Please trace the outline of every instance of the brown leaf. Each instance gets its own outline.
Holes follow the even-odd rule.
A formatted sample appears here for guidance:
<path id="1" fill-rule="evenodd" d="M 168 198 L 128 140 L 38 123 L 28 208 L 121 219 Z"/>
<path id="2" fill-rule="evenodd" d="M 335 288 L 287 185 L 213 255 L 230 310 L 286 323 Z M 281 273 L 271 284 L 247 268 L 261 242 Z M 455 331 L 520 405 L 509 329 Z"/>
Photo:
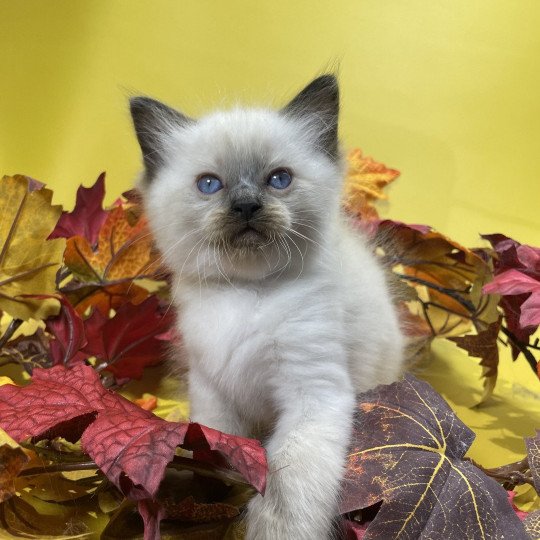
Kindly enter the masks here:
<path id="1" fill-rule="evenodd" d="M 19 446 L 7 436 L 3 430 L 0 430 L 0 461 L 0 503 L 4 502 L 12 496 L 15 492 L 15 486 L 14 481 L 17 476 L 24 465 L 28 462 L 29 458 Z"/>
<path id="2" fill-rule="evenodd" d="M 481 402 L 491 395 L 495 386 L 498 372 L 499 354 L 497 341 L 502 320 L 498 320 L 488 326 L 486 330 L 481 331 L 473 335 L 450 337 L 448 339 L 454 342 L 461 348 L 467 351 L 469 356 L 481 358 L 480 364 L 483 368 L 484 386 L 484 391 Z"/>
<path id="3" fill-rule="evenodd" d="M 462 334 L 471 330 L 473 324 L 480 330 L 486 329 L 488 325 L 498 320 L 497 299 L 482 294 L 482 286 L 490 279 L 491 271 L 487 263 L 475 253 L 443 235 L 427 227 L 405 224 L 388 220 L 377 223 L 374 241 L 384 253 L 384 259 L 405 282 L 416 289 L 419 300 L 415 314 L 423 317 L 430 326 L 433 335 L 445 337 Z"/>
<path id="4" fill-rule="evenodd" d="M 204 523 L 228 519 L 235 517 L 239 514 L 239 510 L 235 506 L 223 503 L 197 503 L 192 495 L 178 503 L 168 504 L 165 500 L 164 504 L 166 519 L 173 519 L 183 521 L 188 521 L 196 523 Z"/>
<path id="5" fill-rule="evenodd" d="M 378 387 L 359 396 L 359 400 L 348 467 L 344 483 L 341 511 L 346 512 L 365 508 L 383 500 L 382 506 L 368 527 L 365 536 L 366 540 L 398 538 L 463 538 L 496 539 L 508 538 L 526 540 L 527 536 L 520 521 L 509 503 L 506 491 L 497 483 L 463 458 L 474 438 L 474 433 L 458 419 L 448 405 L 429 385 L 407 375 L 404 381 Z"/>
<path id="6" fill-rule="evenodd" d="M 540 510 L 531 513 L 524 519 L 523 524 L 526 531 L 529 535 L 532 540 L 540 540 Z"/>

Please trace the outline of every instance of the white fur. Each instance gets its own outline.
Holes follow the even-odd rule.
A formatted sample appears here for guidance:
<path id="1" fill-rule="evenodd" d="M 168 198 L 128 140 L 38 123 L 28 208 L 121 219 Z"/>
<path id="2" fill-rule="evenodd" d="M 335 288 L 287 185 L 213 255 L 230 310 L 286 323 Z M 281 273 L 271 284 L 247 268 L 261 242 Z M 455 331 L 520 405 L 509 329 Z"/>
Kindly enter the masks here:
<path id="1" fill-rule="evenodd" d="M 145 189 L 145 205 L 158 245 L 174 275 L 173 292 L 179 326 L 188 360 L 192 420 L 233 434 L 263 436 L 270 469 L 266 494 L 256 496 L 249 505 L 247 517 L 249 540 L 321 540 L 329 538 L 348 449 L 356 393 L 399 378 L 402 361 L 402 337 L 383 274 L 358 232 L 354 233 L 339 209 L 343 168 L 314 147 L 311 125 L 270 110 L 237 109 L 214 114 L 186 127 L 178 127 L 166 135 L 167 163 Z M 196 175 L 207 172 L 217 173 L 232 160 L 248 159 L 254 151 L 266 156 L 269 168 L 286 167 L 293 171 L 293 184 L 282 193 L 272 193 L 272 201 L 281 208 L 289 235 L 282 244 L 275 242 L 240 260 L 217 251 L 204 238 L 227 188 L 211 196 L 202 195 L 195 186 Z"/>

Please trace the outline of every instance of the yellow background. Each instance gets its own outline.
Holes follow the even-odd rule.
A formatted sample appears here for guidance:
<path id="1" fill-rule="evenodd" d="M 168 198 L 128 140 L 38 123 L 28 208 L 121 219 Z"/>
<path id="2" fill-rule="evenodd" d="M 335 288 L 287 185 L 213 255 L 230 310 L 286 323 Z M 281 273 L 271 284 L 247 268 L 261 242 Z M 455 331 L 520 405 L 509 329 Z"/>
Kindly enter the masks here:
<path id="1" fill-rule="evenodd" d="M 536 0 L 406 0 L 335 0 L 329 3 L 313 0 L 20 0 L 0 0 L 0 171 L 6 174 L 23 173 L 46 182 L 55 192 L 55 200 L 71 207 L 78 183 L 91 184 L 102 170 L 108 171 L 108 202 L 132 185 L 140 160 L 127 109 L 127 96 L 142 93 L 157 97 L 195 116 L 211 108 L 236 102 L 280 105 L 328 65 L 339 63 L 342 92 L 342 137 L 346 147 L 359 146 L 376 159 L 402 171 L 402 177 L 390 189 L 391 201 L 384 209 L 385 214 L 404 221 L 429 224 L 467 245 L 478 244 L 478 233 L 503 232 L 525 243 L 540 245 L 540 2 Z M 428 374 L 466 421 L 480 433 L 476 454 L 488 467 L 522 457 L 522 435 L 532 435 L 534 426 L 540 427 L 540 386 L 522 360 L 516 365 L 504 358 L 502 380 L 492 401 L 479 413 L 470 408 L 480 394 L 476 362 L 456 353 L 455 346 L 445 342 L 437 350 L 441 360 Z"/>
<path id="2" fill-rule="evenodd" d="M 109 200 L 131 185 L 139 165 L 138 149 L 131 129 L 126 103 L 128 94 L 151 94 L 196 116 L 217 105 L 240 101 L 281 104 L 312 77 L 330 64 L 340 62 L 343 110 L 341 132 L 346 147 L 359 146 L 379 160 L 403 172 L 391 195 L 390 216 L 408 221 L 427 223 L 469 245 L 478 242 L 478 233 L 503 231 L 524 242 L 540 243 L 540 172 L 540 2 L 536 0 L 451 0 L 338 0 L 330 2 L 311 0 L 0 0 L 0 78 L 0 169 L 4 174 L 25 173 L 46 182 L 56 191 L 58 201 L 71 206 L 78 183 L 91 184 L 102 169 L 108 172 Z"/>

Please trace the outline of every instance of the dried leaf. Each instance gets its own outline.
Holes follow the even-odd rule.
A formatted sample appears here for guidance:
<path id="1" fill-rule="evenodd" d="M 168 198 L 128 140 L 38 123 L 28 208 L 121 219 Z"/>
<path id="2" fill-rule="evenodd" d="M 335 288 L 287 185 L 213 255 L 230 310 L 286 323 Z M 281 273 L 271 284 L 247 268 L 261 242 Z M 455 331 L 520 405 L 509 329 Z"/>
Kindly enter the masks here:
<path id="1" fill-rule="evenodd" d="M 83 361 L 89 356 L 80 351 L 87 343 L 84 321 L 63 295 L 59 297 L 61 308 L 59 314 L 53 317 L 50 317 L 45 321 L 46 329 L 54 338 L 49 342 L 49 352 L 54 365 L 61 364 L 68 365 Z"/>
<path id="2" fill-rule="evenodd" d="M 207 462 L 222 465 L 223 461 L 216 459 L 218 455 L 225 459 L 252 485 L 261 493 L 264 493 L 266 485 L 266 471 L 267 467 L 265 453 L 261 446 L 259 441 L 227 434 L 200 424 L 193 423 L 189 426 L 183 446 L 187 449 L 194 451 L 194 458 Z"/>
<path id="3" fill-rule="evenodd" d="M 372 203 L 376 200 L 387 199 L 387 196 L 383 193 L 382 189 L 397 178 L 400 173 L 396 170 L 388 168 L 384 165 L 375 161 L 372 158 L 363 156 L 361 149 L 355 149 L 350 152 L 347 157 L 349 166 L 347 173 L 344 189 L 344 203 L 346 208 L 349 212 L 363 220 L 369 220 L 378 219 L 378 214 Z"/>
<path id="4" fill-rule="evenodd" d="M 529 465 L 531 472 L 534 484 L 535 489 L 540 493 L 540 430 L 538 430 L 535 437 L 527 438 L 525 440 L 527 451 Z"/>
<path id="5" fill-rule="evenodd" d="M 156 396 L 146 393 L 140 398 L 133 401 L 140 407 L 145 410 L 151 411 L 156 409 L 158 401 Z"/>
<path id="6" fill-rule="evenodd" d="M 516 270 L 535 281 L 540 281 L 540 249 L 525 245 L 501 234 L 481 235 L 492 244 L 495 255 L 493 261 L 496 278 L 510 270 Z M 527 326 L 528 318 L 522 318 L 523 306 L 532 295 L 527 290 L 522 294 L 515 294 L 503 295 L 500 301 L 500 305 L 505 315 L 506 326 L 516 340 L 524 344 L 528 343 L 529 337 L 534 333 L 536 326 Z M 525 307 L 529 314 L 535 319 L 535 312 L 540 311 L 540 306 L 533 304 L 537 303 L 538 293 L 535 293 L 535 298 Z M 510 340 L 513 356 L 515 360 L 522 351 L 513 340 Z M 483 290 L 489 292 L 491 284 Z M 533 290 L 535 286 L 531 283 Z"/>
<path id="7" fill-rule="evenodd" d="M 527 536 L 520 521 L 508 501 L 507 494 L 502 487 L 463 458 L 474 438 L 474 433 L 460 421 L 442 399 L 428 384 L 407 375 L 405 381 L 379 387 L 360 396 L 349 463 L 344 485 L 344 493 L 341 510 L 345 512 L 365 508 L 383 500 L 381 508 L 367 529 L 364 539 L 397 538 L 508 538 L 525 540 Z"/>
<path id="8" fill-rule="evenodd" d="M 417 313 L 427 321 L 434 336 L 445 337 L 462 334 L 470 330 L 473 325 L 481 331 L 486 329 L 488 325 L 498 320 L 497 300 L 482 295 L 482 287 L 492 274 L 489 267 L 479 255 L 439 233 L 424 227 L 385 220 L 378 223 L 374 239 L 376 243 L 384 252 L 384 259 L 397 273 L 403 280 L 416 289 L 420 301 Z"/>
<path id="9" fill-rule="evenodd" d="M 44 318 L 58 312 L 58 305 L 56 301 L 38 299 L 29 295 L 53 294 L 56 288 L 56 273 L 61 264 L 64 245 L 64 240 L 45 241 L 60 216 L 61 207 L 51 205 L 52 191 L 43 188 L 39 189 L 26 177 L 18 175 L 13 177 L 5 176 L 0 183 L 0 213 L 2 220 L 0 227 L 0 308 L 13 317 L 26 320 L 30 318 Z"/>
<path id="10" fill-rule="evenodd" d="M 167 346 L 166 341 L 159 339 L 160 335 L 168 331 L 172 323 L 173 315 L 171 311 L 161 312 L 158 297 L 152 296 L 136 306 L 128 302 L 121 306 L 112 318 L 106 318 L 97 310 L 85 321 L 85 325 L 88 342 L 83 351 L 89 356 L 95 356 L 106 365 L 105 369 L 114 374 L 116 378 L 134 378 L 139 379 L 142 375 L 144 367 L 152 366 L 161 362 Z"/>
<path id="11" fill-rule="evenodd" d="M 58 238 L 70 238 L 74 236 L 80 236 L 84 238 L 93 246 L 97 241 L 99 232 L 108 215 L 107 211 L 103 210 L 102 206 L 105 193 L 105 172 L 101 173 L 93 186 L 86 188 L 81 185 L 77 191 L 75 209 L 71 212 L 63 212 L 53 232 L 49 235 L 49 239 Z"/>
<path id="12" fill-rule="evenodd" d="M 239 515 L 239 509 L 232 505 L 224 503 L 197 503 L 192 495 L 179 502 L 174 504 L 164 504 L 165 515 L 167 519 L 173 519 L 181 521 L 188 521 L 196 523 L 204 523 L 222 520 L 223 519 L 230 519 Z"/>
<path id="13" fill-rule="evenodd" d="M 527 533 L 532 540 L 540 540 L 540 510 L 531 513 L 524 519 L 523 524 Z"/>
<path id="14" fill-rule="evenodd" d="M 0 503 L 4 502 L 12 496 L 15 492 L 15 485 L 14 481 L 22 468 L 29 460 L 29 458 L 17 443 L 0 428 Z"/>
<path id="15" fill-rule="evenodd" d="M 540 324 L 540 279 L 536 279 L 516 269 L 511 269 L 497 275 L 490 283 L 484 286 L 483 291 L 489 294 L 499 294 L 505 296 L 509 296 L 527 294 L 528 296 L 520 306 L 520 311 L 519 326 L 520 330 L 527 330 L 531 328 L 533 332 Z"/>
<path id="16" fill-rule="evenodd" d="M 499 354 L 497 342 L 501 324 L 500 320 L 490 324 L 486 330 L 481 331 L 474 335 L 459 336 L 447 338 L 454 342 L 461 348 L 467 351 L 469 356 L 474 357 L 481 358 L 482 373 L 484 378 L 484 391 L 481 402 L 491 395 L 495 386 L 498 372 Z"/>
<path id="17" fill-rule="evenodd" d="M 190 424 L 165 421 L 102 386 L 97 373 L 91 367 L 79 364 L 69 370 L 59 365 L 46 370 L 35 370 L 32 383 L 25 387 L 6 385 L 0 387 L 0 426 L 14 438 L 19 441 L 32 437 L 39 439 L 61 436 L 71 441 L 81 438 L 83 448 L 117 487 L 132 499 L 153 498 L 163 476 L 166 465 L 173 459 L 177 445 L 201 453 L 198 459 L 212 463 L 215 456 L 210 452 L 216 452 L 227 459 L 256 489 L 264 490 L 266 475 L 266 463 L 264 451 L 258 441 L 227 435 L 198 424 Z"/>
<path id="18" fill-rule="evenodd" d="M 94 302 L 94 296 L 105 293 L 112 298 L 120 292 L 118 287 L 122 287 L 122 294 L 132 300 L 141 297 L 141 289 L 132 283 L 134 279 L 155 278 L 158 272 L 158 257 L 153 249 L 152 238 L 148 230 L 146 219 L 141 217 L 135 224 L 130 223 L 128 214 L 120 205 L 110 211 L 99 233 L 97 249 L 93 249 L 90 243 L 84 238 L 80 236 L 73 237 L 68 240 L 64 258 L 65 263 L 76 278 L 73 284 L 62 289 L 70 298 L 80 314 L 91 304 L 98 308 L 104 315 L 108 315 L 108 308 L 117 309 L 124 302 L 104 304 L 102 298 Z M 84 303 L 74 292 L 82 288 L 85 290 Z M 115 288 L 113 295 L 106 290 L 110 287 Z"/>

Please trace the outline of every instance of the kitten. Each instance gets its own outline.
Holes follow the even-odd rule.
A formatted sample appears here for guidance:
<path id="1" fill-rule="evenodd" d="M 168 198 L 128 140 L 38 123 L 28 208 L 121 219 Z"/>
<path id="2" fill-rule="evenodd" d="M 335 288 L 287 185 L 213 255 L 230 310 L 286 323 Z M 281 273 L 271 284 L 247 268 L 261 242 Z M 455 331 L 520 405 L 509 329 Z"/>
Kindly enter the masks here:
<path id="1" fill-rule="evenodd" d="M 357 231 L 353 232 L 339 205 L 345 166 L 338 145 L 339 92 L 335 76 L 324 75 L 314 80 L 281 110 L 242 108 L 215 112 L 196 121 L 149 97 L 132 98 L 131 110 L 146 169 L 141 184 L 145 206 L 156 241 L 173 276 L 172 292 L 189 367 L 188 381 L 193 420 L 231 434 L 263 437 L 270 469 L 266 494 L 253 497 L 247 512 L 247 538 L 251 540 L 319 540 L 330 538 L 347 454 L 356 393 L 398 379 L 402 366 L 402 337 L 383 273 Z"/>

